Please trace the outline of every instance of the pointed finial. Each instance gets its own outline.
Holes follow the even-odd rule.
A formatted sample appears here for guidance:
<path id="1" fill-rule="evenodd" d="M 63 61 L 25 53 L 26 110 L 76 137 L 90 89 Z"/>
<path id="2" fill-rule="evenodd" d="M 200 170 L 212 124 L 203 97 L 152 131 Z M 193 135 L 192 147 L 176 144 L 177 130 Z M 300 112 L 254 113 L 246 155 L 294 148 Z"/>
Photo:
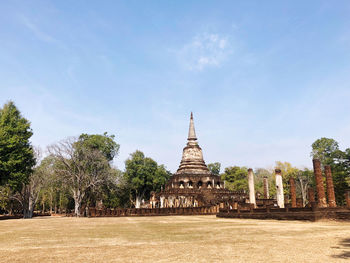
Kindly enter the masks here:
<path id="1" fill-rule="evenodd" d="M 190 125 L 189 127 L 188 140 L 197 140 L 195 132 L 193 117 L 193 113 L 191 111 Z"/>

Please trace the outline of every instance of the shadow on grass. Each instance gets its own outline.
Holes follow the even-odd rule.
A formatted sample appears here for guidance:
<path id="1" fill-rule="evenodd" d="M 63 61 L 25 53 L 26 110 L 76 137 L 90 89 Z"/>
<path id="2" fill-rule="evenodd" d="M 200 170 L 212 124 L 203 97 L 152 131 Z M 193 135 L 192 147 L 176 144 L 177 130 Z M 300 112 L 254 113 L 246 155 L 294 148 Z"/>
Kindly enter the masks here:
<path id="1" fill-rule="evenodd" d="M 346 259 L 350 259 L 350 238 L 345 238 L 347 239 L 344 239 L 339 243 L 340 247 L 336 247 L 343 250 L 341 254 L 336 255 L 332 255 L 333 258 L 339 258 Z"/>

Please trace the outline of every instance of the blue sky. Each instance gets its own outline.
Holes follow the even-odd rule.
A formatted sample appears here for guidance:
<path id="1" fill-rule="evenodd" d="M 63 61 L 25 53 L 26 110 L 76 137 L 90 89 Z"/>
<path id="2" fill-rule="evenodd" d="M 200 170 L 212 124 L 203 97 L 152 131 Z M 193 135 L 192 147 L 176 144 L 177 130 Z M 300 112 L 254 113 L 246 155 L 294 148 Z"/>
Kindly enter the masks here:
<path id="1" fill-rule="evenodd" d="M 114 135 L 121 148 L 115 163 L 121 170 L 128 155 L 138 149 L 175 172 L 181 159 L 182 150 L 186 142 L 190 112 L 193 111 L 197 135 L 206 163 L 220 161 L 223 167 L 234 165 L 257 167 L 271 167 L 277 160 L 290 162 L 297 167 L 311 167 L 310 151 L 312 142 L 321 137 L 331 137 L 339 142 L 342 149 L 350 147 L 350 1 L 89 1 L 8 1 L 0 2 L 0 105 L 11 99 L 31 122 L 34 133 L 32 143 L 43 148 L 69 136 L 77 136 L 82 133 L 102 133 L 106 131 Z"/>

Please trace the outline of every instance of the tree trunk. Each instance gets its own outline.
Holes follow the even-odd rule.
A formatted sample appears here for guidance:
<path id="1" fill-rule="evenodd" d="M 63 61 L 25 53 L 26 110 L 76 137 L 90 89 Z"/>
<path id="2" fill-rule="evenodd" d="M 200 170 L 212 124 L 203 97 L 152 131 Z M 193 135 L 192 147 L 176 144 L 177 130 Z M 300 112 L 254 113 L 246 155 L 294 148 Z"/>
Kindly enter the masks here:
<path id="1" fill-rule="evenodd" d="M 136 194 L 135 207 L 136 208 L 140 208 L 141 206 L 141 196 L 137 195 Z"/>
<path id="2" fill-rule="evenodd" d="M 135 209 L 136 208 L 140 208 L 141 204 L 141 198 L 143 197 L 136 195 Z"/>
<path id="3" fill-rule="evenodd" d="M 32 198 L 30 196 L 28 199 L 28 204 L 25 203 L 24 212 L 23 211 L 24 217 L 25 218 L 31 218 L 33 217 L 34 203 Z"/>
<path id="4" fill-rule="evenodd" d="M 51 188 L 50 195 L 50 214 L 52 214 L 53 208 L 53 195 L 52 191 L 53 191 Z"/>
<path id="5" fill-rule="evenodd" d="M 301 194 L 302 194 L 303 206 L 304 208 L 306 205 L 307 193 L 308 183 L 306 180 L 304 184 L 303 181 L 303 179 L 301 178 L 297 178 L 299 179 Z"/>
<path id="6" fill-rule="evenodd" d="M 13 211 L 13 201 L 10 201 L 9 215 L 12 216 L 14 214 Z"/>
<path id="7" fill-rule="evenodd" d="M 81 204 L 78 200 L 75 200 L 75 210 L 74 211 L 76 216 L 79 217 L 81 216 L 80 212 Z"/>
<path id="8" fill-rule="evenodd" d="M 81 206 L 83 198 L 84 195 L 82 194 L 80 190 L 74 190 L 73 192 L 73 196 L 75 203 L 75 208 L 74 210 L 75 216 L 80 217 L 81 217 L 81 212 L 80 214 Z"/>

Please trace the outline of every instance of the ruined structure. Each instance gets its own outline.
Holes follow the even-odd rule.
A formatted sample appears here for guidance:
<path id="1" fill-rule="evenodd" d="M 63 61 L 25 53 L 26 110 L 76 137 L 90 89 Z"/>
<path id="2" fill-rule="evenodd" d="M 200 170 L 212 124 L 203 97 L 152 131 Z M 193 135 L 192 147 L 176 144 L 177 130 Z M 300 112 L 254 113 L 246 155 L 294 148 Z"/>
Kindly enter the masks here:
<path id="1" fill-rule="evenodd" d="M 275 169 L 276 185 L 276 191 L 277 203 L 280 208 L 284 208 L 284 193 L 283 189 L 282 174 L 280 169 Z"/>
<path id="2" fill-rule="evenodd" d="M 256 202 L 255 193 L 254 176 L 253 171 L 250 167 L 248 170 L 248 177 L 249 193 L 249 203 L 254 205 L 254 208 L 256 208 Z"/>
<path id="3" fill-rule="evenodd" d="M 326 177 L 327 192 L 328 200 L 329 207 L 337 207 L 336 202 L 334 190 L 333 180 L 331 171 L 331 167 L 328 165 L 327 164 L 324 168 L 325 173 Z"/>
<path id="4" fill-rule="evenodd" d="M 295 183 L 295 179 L 292 177 L 290 177 L 289 182 L 290 189 L 291 201 L 291 206 L 294 207 L 292 208 L 297 207 L 296 189 Z"/>
<path id="5" fill-rule="evenodd" d="M 220 177 L 211 173 L 205 163 L 203 157 L 202 150 L 198 144 L 194 126 L 193 116 L 191 112 L 187 144 L 184 148 L 180 165 L 177 171 L 170 179 L 163 190 L 157 194 L 157 199 L 160 201 L 158 207 L 162 208 L 171 207 L 189 207 L 210 206 L 225 202 L 228 205 L 234 206 L 234 202 L 245 202 L 246 194 L 239 192 L 235 192 L 225 189 L 224 184 Z"/>
<path id="6" fill-rule="evenodd" d="M 330 166 L 325 166 L 325 170 L 327 185 L 328 205 L 324 191 L 321 164 L 319 160 L 313 160 L 318 202 L 315 202 L 315 196 L 313 187 L 308 188 L 309 202 L 308 207 L 303 207 L 303 203 L 302 198 L 296 198 L 295 187 L 295 179 L 290 178 L 289 182 L 290 186 L 291 202 L 291 207 L 288 203 L 284 208 L 282 177 L 280 169 L 275 169 L 276 179 L 277 197 L 278 207 L 276 207 L 272 204 L 265 204 L 264 206 L 256 208 L 239 205 L 233 209 L 225 207 L 225 208 L 219 210 L 217 217 L 233 218 L 268 219 L 289 220 L 307 220 L 314 221 L 327 219 L 336 220 L 346 220 L 350 221 L 350 189 L 346 190 L 345 195 L 347 206 L 345 207 L 336 207 L 334 195 L 334 188 L 332 179 Z"/>
<path id="7" fill-rule="evenodd" d="M 309 207 L 311 207 L 311 204 L 315 202 L 315 197 L 314 188 L 310 187 L 308 189 L 308 193 Z"/>
<path id="8" fill-rule="evenodd" d="M 321 168 L 321 164 L 320 160 L 316 159 L 313 159 L 313 163 L 314 171 L 316 186 L 317 193 L 318 205 L 320 207 L 327 207 L 327 202 L 324 189 L 322 172 Z"/>
<path id="9" fill-rule="evenodd" d="M 269 177 L 265 176 L 263 178 L 263 183 L 264 195 L 264 199 L 269 199 L 269 191 L 268 178 Z"/>

